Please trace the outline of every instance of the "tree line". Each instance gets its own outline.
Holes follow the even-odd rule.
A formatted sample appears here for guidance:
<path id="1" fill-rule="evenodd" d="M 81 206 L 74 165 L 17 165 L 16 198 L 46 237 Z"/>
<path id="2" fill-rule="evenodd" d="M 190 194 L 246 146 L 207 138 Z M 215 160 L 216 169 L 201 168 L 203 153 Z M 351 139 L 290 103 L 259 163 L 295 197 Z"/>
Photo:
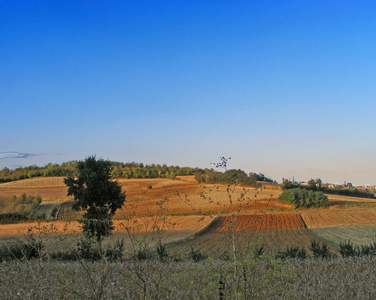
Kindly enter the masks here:
<path id="1" fill-rule="evenodd" d="M 200 172 L 196 173 L 195 178 L 199 183 L 226 183 L 233 184 L 235 183 L 248 186 L 258 186 L 258 181 L 271 182 L 275 182 L 270 178 L 266 177 L 263 173 L 256 173 L 252 172 L 248 174 L 242 170 L 238 169 L 238 170 L 235 169 L 227 170 L 223 173 L 214 171 L 213 169 L 209 170 L 205 170 L 205 172 Z"/>
<path id="2" fill-rule="evenodd" d="M 190 175 L 194 175 L 198 173 L 204 173 L 208 171 L 208 169 L 194 168 L 188 167 L 170 166 L 157 164 L 145 165 L 141 163 L 132 162 L 128 163 L 116 162 L 111 162 L 111 178 L 169 178 L 173 179 L 177 176 Z M 77 175 L 77 169 L 78 161 L 71 161 L 60 164 L 62 165 L 49 163 L 43 167 L 34 166 L 21 167 L 11 170 L 8 168 L 3 168 L 0 172 L 0 183 L 19 180 L 36 177 L 47 177 L 66 176 L 70 175 L 75 176 Z"/>
<path id="3" fill-rule="evenodd" d="M 141 163 L 133 162 L 124 163 L 111 161 L 111 178 L 167 178 L 174 179 L 178 176 L 195 175 L 197 182 L 216 183 L 227 183 L 229 179 L 237 181 L 245 185 L 255 186 L 257 181 L 272 182 L 277 182 L 261 173 L 256 173 L 252 172 L 248 174 L 241 170 L 229 170 L 224 173 L 216 171 L 214 169 L 191 167 L 168 166 L 165 164 L 151 164 L 149 165 Z M 60 164 L 54 164 L 50 163 L 42 167 L 36 166 L 20 167 L 13 170 L 6 168 L 0 169 L 0 183 L 8 182 L 37 177 L 77 176 L 77 166 L 80 161 L 71 161 Z"/>
<path id="4" fill-rule="evenodd" d="M 311 179 L 309 180 L 307 185 L 302 185 L 298 183 L 294 183 L 286 179 L 282 184 L 282 188 L 285 190 L 297 188 L 300 188 L 313 191 L 319 191 L 326 194 L 332 194 L 346 196 L 366 198 L 376 198 L 374 193 L 368 191 L 360 190 L 356 188 L 352 187 L 344 188 L 346 189 L 340 188 L 330 188 L 322 185 L 322 182 L 320 178 L 315 179 L 317 180 Z"/>

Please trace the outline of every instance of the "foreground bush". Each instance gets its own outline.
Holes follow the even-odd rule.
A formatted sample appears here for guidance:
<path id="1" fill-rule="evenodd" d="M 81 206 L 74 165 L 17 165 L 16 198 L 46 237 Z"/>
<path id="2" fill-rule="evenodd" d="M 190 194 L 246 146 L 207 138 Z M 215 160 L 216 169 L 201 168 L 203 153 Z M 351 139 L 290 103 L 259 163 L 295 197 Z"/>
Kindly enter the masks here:
<path id="1" fill-rule="evenodd" d="M 326 207 L 328 204 L 328 197 L 321 192 L 309 191 L 305 189 L 297 188 L 293 188 L 295 189 L 290 189 L 283 192 L 279 197 L 281 201 L 286 203 L 293 204 L 297 208 L 302 207 L 306 208 L 315 207 L 313 208 L 322 207 Z"/>
<path id="2" fill-rule="evenodd" d="M 44 246 L 43 241 L 38 237 L 33 235 L 29 235 L 26 239 L 16 239 L 9 243 L 3 244 L 0 248 L 0 261 L 8 261 L 13 260 L 22 261 L 29 260 L 35 258 L 41 258 L 43 254 L 42 253 Z"/>

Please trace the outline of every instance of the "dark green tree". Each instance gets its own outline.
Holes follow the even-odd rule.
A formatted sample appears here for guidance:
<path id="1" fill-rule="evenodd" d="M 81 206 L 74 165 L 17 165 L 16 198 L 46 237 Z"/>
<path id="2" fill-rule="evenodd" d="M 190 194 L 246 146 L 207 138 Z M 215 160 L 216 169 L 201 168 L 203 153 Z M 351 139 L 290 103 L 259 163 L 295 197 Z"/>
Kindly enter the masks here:
<path id="1" fill-rule="evenodd" d="M 96 238 L 98 242 L 101 242 L 102 238 L 109 235 L 113 229 L 113 224 L 112 219 L 117 209 L 121 208 L 125 201 L 126 196 L 119 185 L 117 181 L 111 180 L 111 162 L 100 159 L 97 160 L 95 156 L 91 156 L 82 161 L 78 162 L 77 167 L 77 178 L 69 175 L 64 179 L 64 183 L 68 186 L 68 195 L 74 195 L 74 200 L 73 209 L 78 210 L 84 210 L 85 212 L 81 221 L 83 224 L 83 231 L 86 236 Z"/>

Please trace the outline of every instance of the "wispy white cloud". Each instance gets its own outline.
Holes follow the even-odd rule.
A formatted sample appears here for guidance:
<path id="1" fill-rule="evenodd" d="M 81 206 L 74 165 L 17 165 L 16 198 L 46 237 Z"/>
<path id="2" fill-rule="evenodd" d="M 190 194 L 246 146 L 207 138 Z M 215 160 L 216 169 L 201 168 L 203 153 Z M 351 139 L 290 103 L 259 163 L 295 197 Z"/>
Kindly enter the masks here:
<path id="1" fill-rule="evenodd" d="M 29 153 L 11 152 L 0 152 L 0 159 L 18 158 L 26 158 L 34 156 L 36 156 L 36 154 Z"/>

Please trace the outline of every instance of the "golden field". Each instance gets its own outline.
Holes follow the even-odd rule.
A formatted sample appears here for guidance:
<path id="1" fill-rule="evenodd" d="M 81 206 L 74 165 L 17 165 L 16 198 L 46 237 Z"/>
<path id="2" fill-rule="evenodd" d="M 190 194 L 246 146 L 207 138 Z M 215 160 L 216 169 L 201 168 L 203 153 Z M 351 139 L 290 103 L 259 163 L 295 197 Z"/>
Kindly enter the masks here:
<path id="1" fill-rule="evenodd" d="M 115 236 L 124 237 L 135 236 L 160 230 L 163 234 L 163 240 L 170 244 L 171 250 L 185 252 L 192 247 L 204 248 L 211 252 L 226 251 L 230 237 L 228 233 L 230 221 L 229 217 L 230 209 L 227 185 L 198 184 L 192 176 L 181 176 L 174 180 L 161 178 L 153 179 L 119 179 L 118 181 L 126 195 L 126 204 L 114 216 Z M 241 244 L 261 243 L 272 249 L 282 248 L 288 245 L 308 245 L 309 241 L 318 237 L 312 230 L 319 228 L 365 225 L 376 226 L 376 200 L 329 195 L 329 207 L 317 209 L 296 209 L 287 204 L 281 203 L 278 199 L 281 192 L 276 186 L 263 185 L 261 188 L 237 187 L 232 195 L 234 212 L 237 216 L 236 230 Z M 82 232 L 78 221 L 83 213 L 71 210 L 73 198 L 66 195 L 67 190 L 62 177 L 46 178 L 42 177 L 0 184 L 0 196 L 6 196 L 27 194 L 42 197 L 42 204 L 58 204 L 60 208 L 56 221 L 49 222 L 0 225 L 0 238 L 6 239 L 16 236 L 22 236 L 31 232 L 45 235 L 68 236 L 79 236 Z M 236 200 L 244 194 L 244 201 L 240 203 Z"/>

